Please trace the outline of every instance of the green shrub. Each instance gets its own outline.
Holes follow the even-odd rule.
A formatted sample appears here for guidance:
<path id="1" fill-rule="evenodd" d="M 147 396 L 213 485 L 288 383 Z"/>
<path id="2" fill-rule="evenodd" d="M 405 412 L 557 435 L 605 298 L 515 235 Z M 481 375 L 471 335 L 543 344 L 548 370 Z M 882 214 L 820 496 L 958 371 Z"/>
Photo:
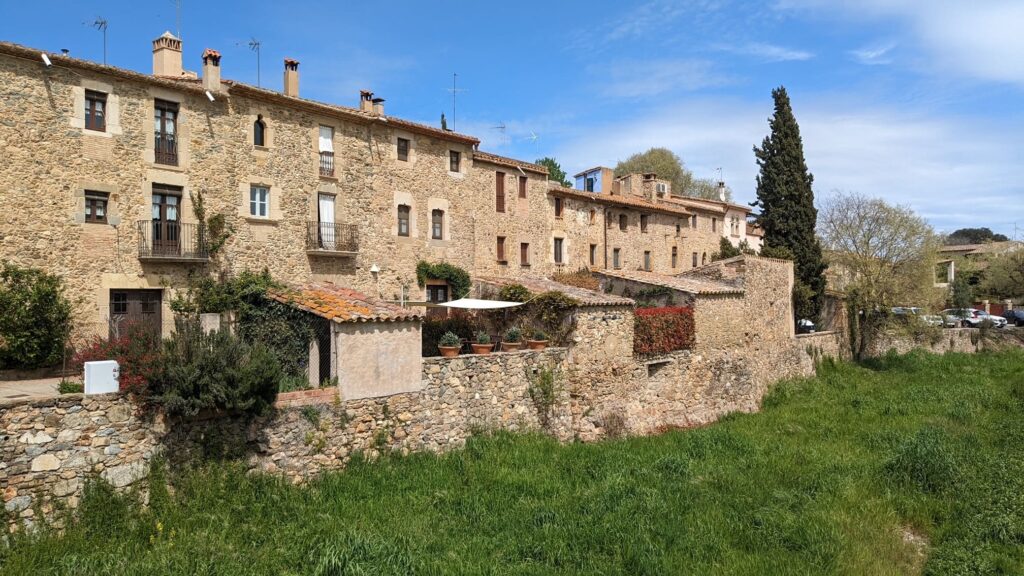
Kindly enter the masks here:
<path id="1" fill-rule="evenodd" d="M 161 369 L 150 383 L 150 398 L 172 415 L 194 416 L 202 411 L 241 413 L 256 415 L 264 413 L 273 403 L 284 374 L 275 356 L 259 343 L 249 344 L 224 329 L 205 334 L 196 320 L 179 321 L 176 332 L 164 342 L 161 357 Z"/>
<path id="2" fill-rule="evenodd" d="M 498 299 L 507 302 L 526 302 L 532 297 L 532 293 L 526 288 L 519 284 L 510 284 L 502 287 L 498 293 Z"/>
<path id="3" fill-rule="evenodd" d="M 445 332 L 439 340 L 439 345 L 446 347 L 456 347 L 461 346 L 461 338 L 457 335 L 452 332 Z"/>
<path id="4" fill-rule="evenodd" d="M 547 333 L 540 329 L 535 329 L 532 333 L 532 340 L 537 341 L 546 341 L 550 338 Z"/>
<path id="5" fill-rule="evenodd" d="M 957 482 L 960 467 L 957 456 L 950 448 L 948 435 L 942 430 L 929 427 L 920 430 L 900 445 L 892 459 L 886 464 L 886 471 L 889 477 L 901 482 L 908 482 L 929 493 L 941 492 L 950 488 Z"/>
<path id="6" fill-rule="evenodd" d="M 58 390 L 59 394 L 65 394 L 84 393 L 84 386 L 82 382 L 73 381 L 65 379 L 62 379 L 58 385 Z"/>
<path id="7" fill-rule="evenodd" d="M 542 425 L 547 426 L 552 415 L 561 387 L 561 374 L 556 368 L 548 367 L 541 367 L 533 374 L 528 373 L 529 384 L 528 393 L 536 409 Z"/>
<path id="8" fill-rule="evenodd" d="M 21 267 L 4 261 L 0 273 L 0 369 L 28 369 L 56 365 L 61 362 L 68 342 L 71 325 L 71 304 L 65 295 L 65 289 L 61 278 L 38 269 Z"/>
<path id="9" fill-rule="evenodd" d="M 506 331 L 504 337 L 504 341 L 511 343 L 517 343 L 522 341 L 522 333 L 520 328 L 513 326 Z"/>
<path id="10" fill-rule="evenodd" d="M 475 338 L 476 343 L 482 345 L 491 344 L 491 339 L 488 333 L 484 331 L 477 331 Z"/>
<path id="11" fill-rule="evenodd" d="M 142 322 L 126 321 L 119 324 L 113 337 L 94 337 L 76 352 L 71 361 L 72 368 L 79 373 L 83 372 L 85 363 L 93 361 L 117 360 L 119 368 L 119 389 L 136 394 L 145 395 L 148 383 L 160 369 L 161 364 L 160 353 L 160 336 Z"/>
<path id="12" fill-rule="evenodd" d="M 419 261 L 416 268 L 417 282 L 420 287 L 424 287 L 427 279 L 443 280 L 451 287 L 453 299 L 461 299 L 469 294 L 471 287 L 470 275 L 467 271 L 459 267 L 445 262 L 437 263 L 431 263 L 424 261 Z"/>
<path id="13" fill-rule="evenodd" d="M 677 350 L 689 349 L 693 346 L 695 337 L 694 321 L 692 308 L 683 307 L 638 308 L 635 313 L 635 324 L 634 353 L 640 356 L 662 354 Z"/>
<path id="14" fill-rule="evenodd" d="M 423 320 L 421 333 L 422 353 L 423 357 L 437 356 L 440 338 L 446 333 L 451 332 L 461 339 L 472 340 L 476 324 L 467 313 L 460 312 L 453 312 L 448 318 L 440 319 L 427 318 Z"/>

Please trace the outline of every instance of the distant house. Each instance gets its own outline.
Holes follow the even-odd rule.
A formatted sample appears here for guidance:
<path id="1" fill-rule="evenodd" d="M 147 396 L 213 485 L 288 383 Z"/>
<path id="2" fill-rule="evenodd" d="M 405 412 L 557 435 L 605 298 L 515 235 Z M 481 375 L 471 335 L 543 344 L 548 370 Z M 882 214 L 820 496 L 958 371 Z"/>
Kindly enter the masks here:
<path id="1" fill-rule="evenodd" d="M 1015 241 L 1004 241 L 975 244 L 951 245 L 941 247 L 938 251 L 939 258 L 936 264 L 936 270 L 935 287 L 949 287 L 955 279 L 959 263 L 969 262 L 973 270 L 978 271 L 984 270 L 991 259 L 1002 254 L 1016 251 L 1024 248 L 1024 243 Z"/>

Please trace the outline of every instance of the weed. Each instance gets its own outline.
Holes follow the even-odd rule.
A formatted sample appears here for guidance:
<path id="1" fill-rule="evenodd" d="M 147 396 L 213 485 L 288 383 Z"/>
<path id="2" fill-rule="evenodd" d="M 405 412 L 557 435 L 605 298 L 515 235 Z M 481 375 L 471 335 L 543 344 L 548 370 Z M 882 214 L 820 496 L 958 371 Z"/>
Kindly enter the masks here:
<path id="1" fill-rule="evenodd" d="M 315 406 L 306 406 L 301 409 L 301 415 L 315 428 L 319 428 L 321 417 L 320 410 Z"/>

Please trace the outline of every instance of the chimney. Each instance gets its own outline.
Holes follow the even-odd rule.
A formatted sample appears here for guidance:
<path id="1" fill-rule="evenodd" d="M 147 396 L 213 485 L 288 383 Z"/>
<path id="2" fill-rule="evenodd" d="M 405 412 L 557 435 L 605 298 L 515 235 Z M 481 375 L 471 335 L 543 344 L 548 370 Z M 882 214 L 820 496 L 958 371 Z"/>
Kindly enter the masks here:
<path id="1" fill-rule="evenodd" d="M 183 73 L 182 60 L 182 45 L 181 40 L 177 38 L 168 31 L 153 41 L 153 74 L 157 76 L 181 77 Z"/>
<path id="2" fill-rule="evenodd" d="M 202 72 L 202 78 L 203 88 L 212 92 L 218 92 L 221 88 L 221 70 L 220 65 L 221 55 L 218 51 L 208 48 L 203 51 L 202 58 L 203 65 Z"/>
<path id="3" fill-rule="evenodd" d="M 372 111 L 374 115 L 379 116 L 384 116 L 384 105 L 385 99 L 381 98 L 374 98 L 371 100 L 372 104 Z"/>
<path id="4" fill-rule="evenodd" d="M 373 112 L 374 105 L 373 100 L 373 92 L 366 90 L 360 90 L 360 102 L 359 107 L 360 111 L 371 113 Z"/>
<path id="5" fill-rule="evenodd" d="M 718 189 L 719 197 L 722 202 L 726 201 L 726 186 L 724 182 L 720 180 L 718 183 Z"/>
<path id="6" fill-rule="evenodd" d="M 284 62 L 284 95 L 292 97 L 299 97 L 299 73 L 298 71 L 299 61 L 285 57 Z"/>

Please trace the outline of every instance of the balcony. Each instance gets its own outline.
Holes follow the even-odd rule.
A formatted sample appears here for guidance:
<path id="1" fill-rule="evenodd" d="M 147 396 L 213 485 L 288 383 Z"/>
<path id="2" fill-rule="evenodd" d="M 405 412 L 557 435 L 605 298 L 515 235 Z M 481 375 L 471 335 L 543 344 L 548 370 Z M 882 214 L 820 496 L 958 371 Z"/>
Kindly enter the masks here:
<path id="1" fill-rule="evenodd" d="M 329 177 L 334 177 L 334 153 L 323 151 L 319 153 L 320 164 L 319 162 L 319 172 L 320 176 Z"/>
<path id="2" fill-rule="evenodd" d="M 143 220 L 137 222 L 139 237 L 139 250 L 138 257 L 140 261 L 198 263 L 207 262 L 209 258 L 205 227 L 194 223 L 183 223 L 176 221 Z"/>
<path id="3" fill-rule="evenodd" d="M 176 138 L 172 135 L 158 133 L 155 137 L 154 144 L 154 159 L 155 163 L 167 165 L 178 166 L 177 142 Z"/>
<path id="4" fill-rule="evenodd" d="M 314 255 L 346 257 L 358 255 L 358 227 L 355 225 L 326 222 L 307 222 L 306 248 L 307 254 Z"/>

